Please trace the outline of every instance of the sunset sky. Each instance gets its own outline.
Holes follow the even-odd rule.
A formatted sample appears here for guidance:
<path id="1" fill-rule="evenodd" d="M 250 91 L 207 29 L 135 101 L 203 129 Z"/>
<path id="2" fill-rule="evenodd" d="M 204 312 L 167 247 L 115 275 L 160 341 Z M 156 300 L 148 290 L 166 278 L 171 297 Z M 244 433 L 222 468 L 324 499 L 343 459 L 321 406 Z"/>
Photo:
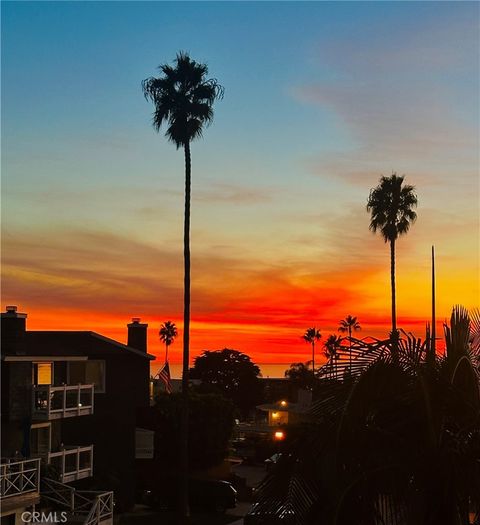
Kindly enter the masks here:
<path id="1" fill-rule="evenodd" d="M 183 272 L 182 252 L 184 155 L 151 128 L 152 107 L 142 96 L 141 80 L 157 73 L 157 65 L 172 61 L 179 50 L 188 51 L 195 60 L 208 63 L 210 72 L 225 88 L 225 99 L 216 103 L 214 123 L 192 147 L 192 358 L 204 349 L 236 348 L 260 363 L 287 363 L 309 359 L 310 349 L 299 336 L 314 324 L 326 338 L 347 314 L 357 315 L 363 328 L 361 335 L 387 336 L 390 322 L 389 250 L 380 237 L 368 232 L 369 216 L 365 209 L 368 193 L 381 176 L 397 171 L 416 187 L 419 202 L 417 224 L 397 243 L 398 325 L 421 336 L 430 314 L 430 248 L 436 245 L 438 332 L 456 302 L 472 308 L 479 305 L 479 4 L 475 2 L 372 2 L 306 3 L 2 2 L 2 307 L 12 303 L 28 314 L 28 329 L 93 330 L 125 342 L 127 322 L 135 315 L 150 325 L 150 352 L 164 356 L 157 332 L 162 321 L 171 320 L 182 328 Z M 169 351 L 173 362 L 181 362 L 181 336 Z"/>

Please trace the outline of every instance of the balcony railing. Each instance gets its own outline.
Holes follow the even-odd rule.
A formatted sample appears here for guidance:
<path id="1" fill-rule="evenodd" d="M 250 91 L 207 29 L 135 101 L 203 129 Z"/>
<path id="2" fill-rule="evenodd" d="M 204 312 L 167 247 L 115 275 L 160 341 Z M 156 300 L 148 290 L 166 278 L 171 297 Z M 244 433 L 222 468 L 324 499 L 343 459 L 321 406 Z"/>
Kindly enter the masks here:
<path id="1" fill-rule="evenodd" d="M 27 493 L 38 493 L 40 481 L 40 459 L 20 460 L 2 460 L 0 467 L 0 498 L 2 501 L 7 498 L 20 495 Z"/>
<path id="2" fill-rule="evenodd" d="M 92 476 L 93 474 L 93 445 L 88 446 L 71 446 L 65 447 L 60 451 L 48 453 L 48 463 L 52 465 L 57 471 L 61 482 L 66 483 Z"/>
<path id="3" fill-rule="evenodd" d="M 32 419 L 37 420 L 47 421 L 55 419 L 93 414 L 94 408 L 94 384 L 85 385 L 79 384 L 77 385 L 66 385 L 60 386 L 42 385 L 34 386 L 32 392 Z"/>
<path id="4" fill-rule="evenodd" d="M 113 496 L 113 492 L 85 491 L 76 489 L 68 485 L 46 478 L 43 481 L 43 486 L 42 495 L 44 499 L 52 503 L 57 507 L 65 509 L 69 512 L 75 523 L 86 525 L 108 525 L 113 523 L 113 511 L 114 505 Z"/>

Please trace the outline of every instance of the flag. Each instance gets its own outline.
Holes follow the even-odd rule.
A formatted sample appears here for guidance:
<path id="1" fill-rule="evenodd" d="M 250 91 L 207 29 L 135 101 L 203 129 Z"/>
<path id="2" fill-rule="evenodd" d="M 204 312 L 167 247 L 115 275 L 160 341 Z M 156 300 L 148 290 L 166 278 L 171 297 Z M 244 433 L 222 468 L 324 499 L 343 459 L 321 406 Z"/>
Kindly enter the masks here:
<path id="1" fill-rule="evenodd" d="M 172 394 L 172 388 L 170 376 L 170 372 L 168 362 L 166 362 L 162 368 L 161 368 L 157 374 L 158 378 L 164 383 L 165 387 L 165 391 L 170 394 L 171 392 Z"/>

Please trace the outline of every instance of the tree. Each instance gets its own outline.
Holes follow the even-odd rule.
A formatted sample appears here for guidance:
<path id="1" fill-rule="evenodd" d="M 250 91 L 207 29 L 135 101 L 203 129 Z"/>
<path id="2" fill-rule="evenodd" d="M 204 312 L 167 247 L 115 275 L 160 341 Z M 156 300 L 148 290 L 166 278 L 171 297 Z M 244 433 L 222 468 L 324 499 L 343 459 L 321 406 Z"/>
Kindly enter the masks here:
<path id="1" fill-rule="evenodd" d="M 335 379 L 337 376 L 337 365 L 336 367 L 338 356 L 338 350 L 340 347 L 342 341 L 341 337 L 334 334 L 329 335 L 324 344 L 325 355 L 332 363 L 332 368 L 334 371 Z"/>
<path id="2" fill-rule="evenodd" d="M 169 347 L 174 341 L 178 334 L 176 326 L 172 321 L 166 321 L 161 327 L 159 332 L 160 340 L 164 343 L 166 347 L 165 360 L 166 364 L 168 361 L 168 351 Z"/>
<path id="3" fill-rule="evenodd" d="M 306 342 L 312 345 L 312 378 L 315 379 L 315 342 L 320 340 L 322 336 L 321 335 L 320 330 L 316 330 L 315 326 L 307 329 L 305 333 L 302 337 Z"/>
<path id="4" fill-rule="evenodd" d="M 351 347 L 351 343 L 352 331 L 356 331 L 361 330 L 361 325 L 357 322 L 357 318 L 350 315 L 347 315 L 347 317 L 339 322 L 339 326 L 338 330 L 343 333 L 348 332 L 349 340 L 349 364 L 351 368 L 352 362 Z"/>
<path id="5" fill-rule="evenodd" d="M 188 500 L 188 392 L 190 317 L 190 212 L 191 190 L 191 160 L 190 145 L 192 141 L 202 136 L 203 128 L 211 123 L 213 118 L 213 102 L 223 96 L 223 89 L 215 79 L 207 79 L 208 67 L 191 59 L 188 54 L 181 52 L 176 55 L 174 68 L 166 63 L 158 67 L 163 75 L 159 77 L 149 77 L 142 82 L 144 97 L 154 103 L 153 126 L 158 133 L 163 125 L 167 126 L 165 136 L 178 148 L 184 148 L 185 164 L 184 248 L 184 308 L 182 388 L 184 408 L 182 414 L 182 452 L 180 456 L 180 469 L 182 473 L 182 499 L 183 503 L 182 512 L 185 519 L 189 515 Z"/>
<path id="6" fill-rule="evenodd" d="M 433 367 L 428 366 L 426 351 L 429 339 L 422 340 L 406 334 L 399 340 L 397 360 L 389 354 L 389 341 L 359 342 L 359 365 L 352 371 L 349 382 L 318 382 L 319 392 L 309 420 L 294 437 L 289 431 L 279 462 L 257 490 L 256 514 L 269 514 L 270 520 L 289 511 L 297 525 L 313 525 L 324 523 L 367 525 L 441 524 L 450 525 L 469 525 L 469 511 L 480 517 L 480 379 L 475 369 L 480 347 L 480 341 L 475 339 L 476 329 L 465 308 L 455 307 L 449 325 L 445 327 L 446 350 L 444 355 L 436 355 Z"/>
<path id="7" fill-rule="evenodd" d="M 261 402 L 263 386 L 259 378 L 261 375 L 259 367 L 253 363 L 248 355 L 235 350 L 225 348 L 217 351 L 205 351 L 199 356 L 195 358 L 194 365 L 191 371 L 191 378 L 200 379 L 204 385 L 207 385 L 233 401 L 234 405 L 245 415 L 252 408 Z"/>
<path id="8" fill-rule="evenodd" d="M 306 363 L 299 362 L 291 364 L 289 368 L 285 372 L 285 377 L 291 381 L 295 383 L 302 388 L 312 388 L 312 372 L 310 369 L 311 361 L 307 361 Z"/>
<path id="9" fill-rule="evenodd" d="M 377 187 L 371 189 L 367 204 L 367 209 L 371 214 L 370 230 L 375 233 L 379 230 L 385 242 L 390 242 L 391 268 L 391 307 L 393 348 L 395 349 L 399 334 L 397 330 L 396 317 L 395 265 L 395 244 L 399 236 L 406 234 L 417 217 L 416 212 L 412 210 L 417 206 L 417 196 L 412 185 L 403 185 L 404 176 L 398 176 L 394 173 L 389 177 L 382 176 Z"/>
<path id="10" fill-rule="evenodd" d="M 231 401 L 218 394 L 200 394 L 190 391 L 189 396 L 190 415 L 189 420 L 189 464 L 192 470 L 204 470 L 218 465 L 228 456 L 229 442 L 232 434 L 234 423 L 234 407 Z M 175 485 L 172 481 L 178 476 L 178 456 L 181 451 L 181 424 L 182 398 L 180 394 L 168 394 L 161 393 L 156 397 L 154 406 L 142 409 L 138 414 L 143 427 L 155 431 L 154 440 L 155 457 L 149 473 L 146 465 L 141 474 L 147 489 L 154 483 L 166 490 L 177 492 Z"/>

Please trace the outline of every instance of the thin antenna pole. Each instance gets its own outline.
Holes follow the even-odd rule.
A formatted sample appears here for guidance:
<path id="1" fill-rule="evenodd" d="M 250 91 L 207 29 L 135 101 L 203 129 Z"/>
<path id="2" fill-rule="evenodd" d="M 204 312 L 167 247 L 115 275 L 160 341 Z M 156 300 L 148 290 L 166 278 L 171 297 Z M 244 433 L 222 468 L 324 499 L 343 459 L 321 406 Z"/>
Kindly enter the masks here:
<path id="1" fill-rule="evenodd" d="M 432 256 L 432 329 L 431 333 L 432 345 L 432 353 L 434 357 L 436 354 L 436 333 L 435 310 L 435 256 L 434 245 L 432 245 L 431 258 Z"/>

